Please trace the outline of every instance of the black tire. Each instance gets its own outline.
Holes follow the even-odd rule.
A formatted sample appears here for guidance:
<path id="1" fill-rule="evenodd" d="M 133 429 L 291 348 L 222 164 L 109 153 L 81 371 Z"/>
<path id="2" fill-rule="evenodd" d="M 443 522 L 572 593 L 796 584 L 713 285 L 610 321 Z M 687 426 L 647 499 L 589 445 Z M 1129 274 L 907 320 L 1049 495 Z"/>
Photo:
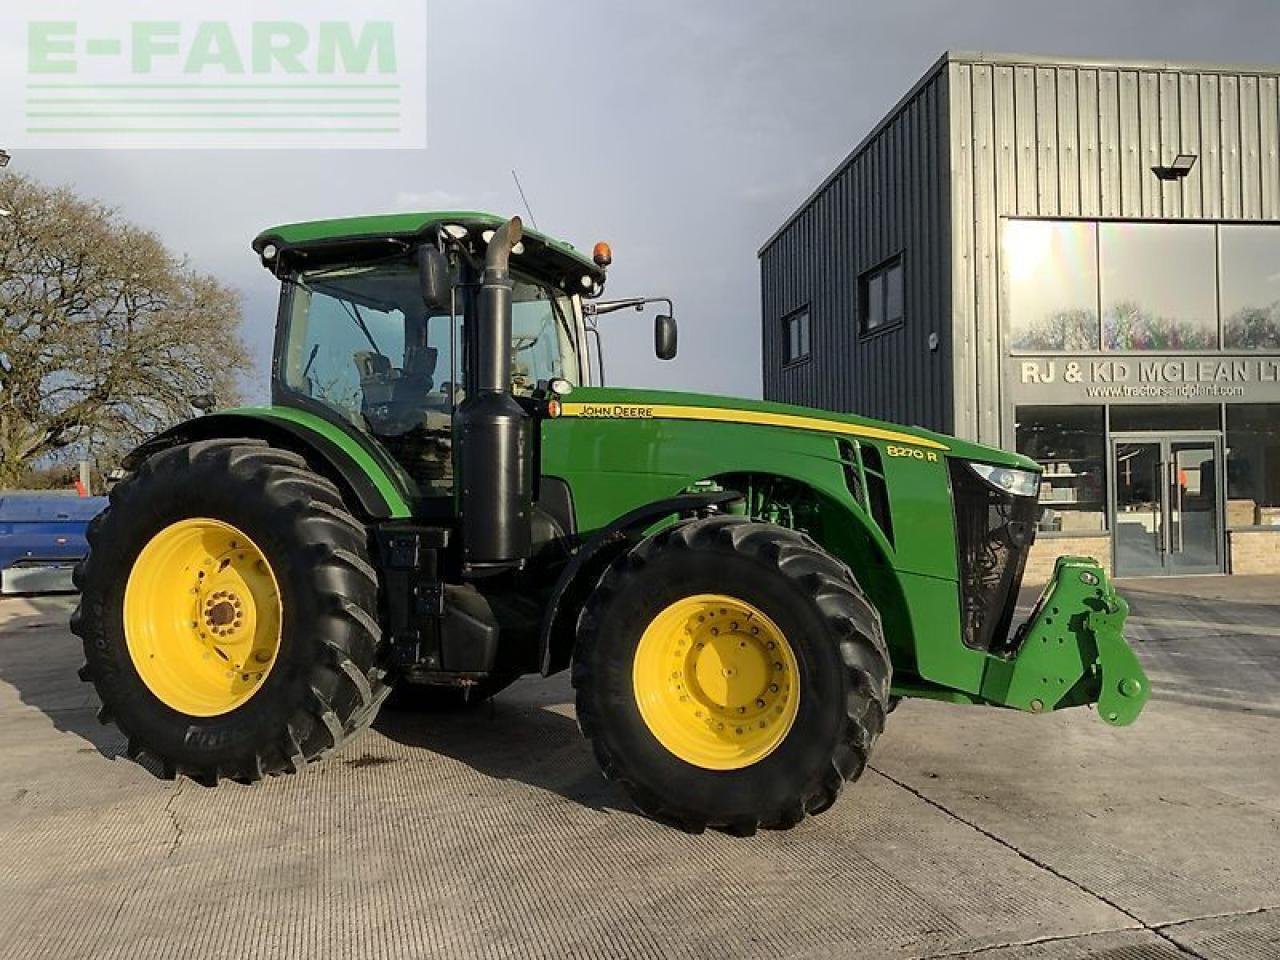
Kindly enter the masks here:
<path id="1" fill-rule="evenodd" d="M 488 701 L 519 679 L 519 675 L 500 674 L 488 677 L 467 688 L 460 687 L 413 683 L 402 681 L 396 683 L 386 701 L 387 709 L 403 712 L 446 713 L 464 712 L 475 708 Z"/>
<path id="2" fill-rule="evenodd" d="M 641 810 L 659 820 L 696 833 L 709 826 L 748 836 L 759 827 L 787 828 L 831 806 L 844 784 L 862 774 L 874 741 L 883 729 L 892 670 L 878 615 L 848 569 L 807 536 L 785 528 L 732 516 L 682 522 L 641 542 L 607 569 L 580 614 L 572 674 L 579 725 L 606 776 L 621 783 Z M 690 764 L 667 750 L 649 730 L 638 708 L 633 687 L 633 662 L 641 634 L 654 616 L 676 600 L 702 593 L 727 594 L 753 604 L 777 624 L 796 654 L 801 695 L 797 715 L 785 738 L 766 756 L 749 766 L 732 770 L 711 770 Z"/>
<path id="3" fill-rule="evenodd" d="M 300 770 L 370 724 L 387 692 L 375 659 L 380 642 L 377 571 L 370 562 L 367 530 L 347 509 L 336 485 L 311 471 L 302 457 L 252 439 L 225 439 L 180 445 L 157 453 L 111 492 L 109 508 L 92 522 L 87 533 L 90 552 L 76 569 L 75 580 L 82 593 L 70 629 L 83 639 L 86 662 L 79 676 L 93 684 L 103 704 L 98 718 L 115 722 L 128 737 L 130 757 L 152 757 L 163 776 L 185 775 L 209 786 L 224 778 L 246 781 Z M 218 519 L 243 531 L 265 555 L 279 582 L 283 622 L 277 659 L 258 690 L 234 710 L 212 717 L 191 716 L 170 708 L 153 694 L 135 669 L 126 643 L 123 612 L 125 586 L 138 554 L 157 532 L 180 520 L 194 517 Z"/>

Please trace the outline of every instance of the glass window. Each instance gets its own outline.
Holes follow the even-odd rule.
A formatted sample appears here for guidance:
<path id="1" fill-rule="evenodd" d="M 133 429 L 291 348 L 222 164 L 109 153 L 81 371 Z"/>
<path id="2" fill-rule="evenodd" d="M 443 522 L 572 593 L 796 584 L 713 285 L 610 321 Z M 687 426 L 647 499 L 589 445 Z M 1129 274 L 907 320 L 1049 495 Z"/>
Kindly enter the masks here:
<path id="1" fill-rule="evenodd" d="M 1039 526 L 1042 531 L 1084 535 L 1104 532 L 1106 528 L 1104 415 L 1102 407 L 1023 406 L 1016 409 L 1016 450 L 1040 463 L 1044 470 L 1040 491 L 1041 516 Z"/>
<path id="2" fill-rule="evenodd" d="M 860 280 L 861 325 L 864 334 L 888 325 L 900 324 L 905 318 L 905 301 L 904 272 L 901 256 L 890 261 L 864 274 Z"/>
<path id="3" fill-rule="evenodd" d="M 1214 226 L 1205 224 L 1101 223 L 1099 228 L 1104 349 L 1146 351 L 1216 350 L 1218 346 Z"/>
<path id="4" fill-rule="evenodd" d="M 413 384 L 424 393 L 433 386 L 437 367 L 449 370 L 448 351 L 441 366 L 438 352 L 426 347 L 425 327 L 442 323 L 447 341 L 448 317 L 426 317 L 415 268 L 410 263 L 343 267 L 300 274 L 292 290 L 284 380 L 289 386 L 337 411 L 361 427 L 366 413 L 390 404 L 395 384 Z M 415 344 L 413 352 L 406 349 L 407 342 Z"/>
<path id="5" fill-rule="evenodd" d="M 1147 431 L 1169 432 L 1183 430 L 1221 430 L 1220 407 L 1214 404 L 1157 404 L 1133 405 L 1111 405 L 1110 410 L 1110 428 L 1112 432 Z"/>
<path id="6" fill-rule="evenodd" d="M 810 355 L 810 320 L 808 307 L 796 311 L 784 318 L 783 324 L 784 330 L 784 362 L 789 363 L 805 359 Z"/>
<path id="7" fill-rule="evenodd" d="M 883 325 L 885 321 L 884 302 L 884 276 L 880 273 L 876 273 L 867 278 L 866 285 L 867 292 L 866 297 L 865 330 L 873 330 Z"/>
<path id="8" fill-rule="evenodd" d="M 1007 220 L 1004 225 L 1002 258 L 1006 279 L 1009 349 L 1024 351 L 1094 351 L 1099 347 L 1098 290 L 1096 223 L 1060 221 Z"/>
<path id="9" fill-rule="evenodd" d="M 561 378 L 577 384 L 579 377 L 571 330 L 572 314 L 569 299 L 561 294 L 552 294 L 551 288 L 521 277 L 517 274 L 514 278 L 512 297 L 513 390 L 518 394 L 531 394 L 538 382 Z"/>
<path id="10" fill-rule="evenodd" d="M 885 321 L 890 324 L 900 322 L 904 319 L 904 294 L 903 269 L 900 262 L 896 262 L 887 269 L 885 276 Z"/>
<path id="11" fill-rule="evenodd" d="M 1225 349 L 1240 350 L 1280 349 L 1280 228 L 1269 226 L 1236 226 L 1222 225 L 1220 229 L 1221 306 Z"/>
<path id="12" fill-rule="evenodd" d="M 1227 406 L 1226 415 L 1227 477 L 1227 524 L 1231 527 L 1256 525 L 1280 526 L 1280 405 L 1263 405 L 1235 404 Z"/>

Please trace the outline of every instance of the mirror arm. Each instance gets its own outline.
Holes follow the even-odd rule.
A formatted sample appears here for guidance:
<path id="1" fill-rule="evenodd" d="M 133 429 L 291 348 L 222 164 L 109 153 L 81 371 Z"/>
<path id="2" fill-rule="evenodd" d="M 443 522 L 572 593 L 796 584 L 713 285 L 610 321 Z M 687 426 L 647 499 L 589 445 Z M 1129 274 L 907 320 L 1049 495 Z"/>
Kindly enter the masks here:
<path id="1" fill-rule="evenodd" d="M 597 378 L 598 381 L 597 386 L 605 386 L 604 365 L 601 335 L 597 326 L 593 323 L 584 325 L 585 332 L 588 339 L 594 337 L 596 352 Z"/>
<path id="2" fill-rule="evenodd" d="M 667 297 L 638 297 L 589 303 L 583 302 L 583 311 L 586 316 L 598 316 L 630 308 L 640 310 L 647 304 L 656 303 L 666 304 L 669 313 L 674 315 L 674 306 L 672 300 Z"/>

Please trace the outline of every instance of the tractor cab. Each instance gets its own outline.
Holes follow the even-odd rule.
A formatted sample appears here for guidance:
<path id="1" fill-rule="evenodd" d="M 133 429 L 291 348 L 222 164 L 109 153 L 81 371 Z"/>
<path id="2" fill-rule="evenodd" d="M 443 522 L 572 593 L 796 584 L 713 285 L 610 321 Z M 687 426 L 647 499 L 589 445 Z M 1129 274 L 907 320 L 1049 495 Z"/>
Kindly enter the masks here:
<path id="1" fill-rule="evenodd" d="M 341 420 L 385 446 L 426 496 L 448 494 L 452 487 L 451 431 L 455 410 L 465 400 L 476 362 L 467 356 L 485 250 L 501 220 L 483 213 L 401 215 L 283 226 L 264 231 L 253 244 L 263 261 L 282 281 L 272 386 L 274 403 Z M 554 380 L 576 386 L 590 381 L 582 297 L 598 296 L 604 285 L 604 266 L 566 244 L 526 231 L 511 257 L 510 387 L 516 400 L 529 399 Z"/>

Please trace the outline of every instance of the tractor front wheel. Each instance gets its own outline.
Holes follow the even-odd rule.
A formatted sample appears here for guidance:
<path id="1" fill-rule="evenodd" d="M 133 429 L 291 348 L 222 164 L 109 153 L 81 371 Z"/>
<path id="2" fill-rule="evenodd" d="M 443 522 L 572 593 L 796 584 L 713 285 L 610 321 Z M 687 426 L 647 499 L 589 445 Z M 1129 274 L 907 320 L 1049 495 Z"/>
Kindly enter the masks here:
<path id="1" fill-rule="evenodd" d="M 86 662 L 80 677 L 93 683 L 103 704 L 100 719 L 114 721 L 128 737 L 130 756 L 149 755 L 166 776 L 181 773 L 209 785 L 224 777 L 250 782 L 270 773 L 294 772 L 368 725 L 386 692 L 374 660 L 379 640 L 376 570 L 369 560 L 366 529 L 349 513 L 336 486 L 310 470 L 302 457 L 247 438 L 189 443 L 157 453 L 112 491 L 110 507 L 89 526 L 90 553 L 75 572 L 82 594 L 71 628 L 83 639 Z"/>
<path id="2" fill-rule="evenodd" d="M 844 783 L 861 775 L 873 743 L 883 728 L 892 671 L 878 616 L 847 568 L 800 532 L 735 516 L 682 522 L 643 541 L 607 569 L 581 613 L 573 669 L 578 721 L 606 775 L 622 783 L 642 811 L 692 832 L 711 826 L 746 835 L 761 827 L 786 828 L 831 806 Z"/>

